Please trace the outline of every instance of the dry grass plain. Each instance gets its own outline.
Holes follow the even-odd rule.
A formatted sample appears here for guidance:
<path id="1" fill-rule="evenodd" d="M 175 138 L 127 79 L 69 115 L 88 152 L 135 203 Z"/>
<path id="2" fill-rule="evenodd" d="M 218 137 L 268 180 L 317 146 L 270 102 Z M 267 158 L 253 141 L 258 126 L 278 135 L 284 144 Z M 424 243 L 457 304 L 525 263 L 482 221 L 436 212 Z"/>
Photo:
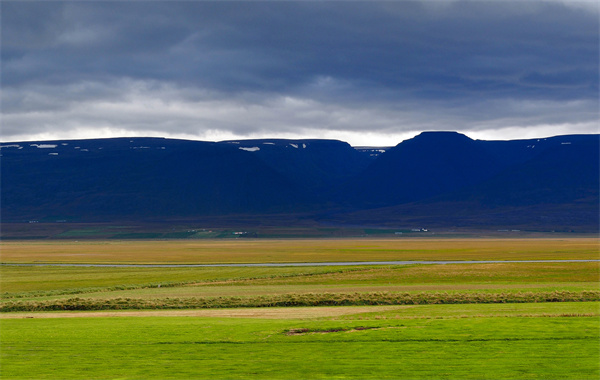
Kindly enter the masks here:
<path id="1" fill-rule="evenodd" d="M 0 282 L 3 302 L 12 300 L 35 301 L 61 300 L 81 295 L 89 299 L 131 298 L 149 300 L 175 297 L 191 298 L 278 296 L 287 294 L 401 292 L 501 293 L 566 291 L 575 292 L 600 290 L 600 262 L 545 263 L 511 263 L 452 264 L 438 265 L 392 265 L 324 267 L 212 267 L 136 268 L 100 267 L 0 266 Z M 144 263 L 180 264 L 213 263 L 302 262 L 404 260 L 527 260 L 554 259 L 598 259 L 598 240 L 591 238 L 555 239 L 385 239 L 227 240 L 199 241 L 105 241 L 85 242 L 63 241 L 39 242 L 10 242 L 2 244 L 2 263 L 101 263 L 105 264 Z"/>
<path id="2" fill-rule="evenodd" d="M 0 267 L 3 300 L 18 299 L 36 300 L 65 299 L 76 295 L 96 299 L 134 298 L 147 299 L 160 299 L 172 297 L 248 297 L 253 296 L 315 293 L 390 292 L 496 292 L 575 291 L 600 290 L 600 262 L 584 262 L 580 263 L 513 263 L 422 265 L 341 267 L 226 268 L 92 268 L 70 267 Z"/>
<path id="3" fill-rule="evenodd" d="M 328 239 L 252 240 L 248 239 L 195 241 L 85 241 L 1 242 L 1 261 L 5 263 L 105 263 L 192 264 L 235 263 L 278 263 L 356 261 L 431 260 L 530 260 L 553 259 L 600 259 L 598 238 L 516 239 L 408 239 Z"/>

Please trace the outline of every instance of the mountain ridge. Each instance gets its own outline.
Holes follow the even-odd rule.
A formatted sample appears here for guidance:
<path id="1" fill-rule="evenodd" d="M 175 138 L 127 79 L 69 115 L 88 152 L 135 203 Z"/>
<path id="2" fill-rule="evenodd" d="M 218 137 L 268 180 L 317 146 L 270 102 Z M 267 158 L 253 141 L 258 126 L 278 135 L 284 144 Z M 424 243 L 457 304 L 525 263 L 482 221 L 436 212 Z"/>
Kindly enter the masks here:
<path id="1" fill-rule="evenodd" d="M 372 151 L 356 149 L 339 140 L 301 139 L 259 139 L 212 142 L 159 138 L 128 138 L 7 142 L 0 144 L 2 157 L 1 200 L 2 222 L 51 221 L 61 220 L 76 221 L 164 220 L 238 215 L 249 223 L 260 223 L 263 215 L 300 215 L 317 223 L 344 223 L 378 225 L 401 225 L 420 221 L 442 225 L 498 226 L 517 225 L 544 228 L 551 226 L 598 230 L 598 189 L 599 135 L 566 135 L 536 139 L 495 141 L 475 140 L 456 132 L 424 132 L 389 148 L 385 148 L 374 157 Z"/>

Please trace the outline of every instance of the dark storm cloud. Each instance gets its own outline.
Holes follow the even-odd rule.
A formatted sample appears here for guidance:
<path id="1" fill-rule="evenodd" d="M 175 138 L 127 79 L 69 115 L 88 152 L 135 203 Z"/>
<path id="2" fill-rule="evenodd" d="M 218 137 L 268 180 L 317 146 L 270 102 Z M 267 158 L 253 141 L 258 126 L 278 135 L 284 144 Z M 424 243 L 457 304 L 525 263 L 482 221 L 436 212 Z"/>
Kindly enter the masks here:
<path id="1" fill-rule="evenodd" d="M 140 124 L 107 115 L 87 115 L 72 111 L 83 104 L 94 109 L 90 102 L 129 102 L 134 116 L 137 102 L 154 100 L 164 107 L 207 110 L 183 117 L 180 124 L 146 121 L 147 130 L 172 134 L 202 135 L 202 130 L 223 128 L 230 132 L 275 134 L 279 129 L 310 128 L 317 130 L 365 130 L 387 133 L 429 128 L 474 130 L 518 126 L 589 123 L 598 115 L 598 11 L 593 3 L 529 2 L 141 2 L 6 2 L 2 3 L 2 65 L 3 111 L 14 125 L 4 125 L 4 137 L 27 128 L 36 109 L 58 119 L 78 117 L 104 121 L 105 127 L 119 125 L 126 130 L 140 130 Z M 266 115 L 279 106 L 278 121 Z M 84 125 L 87 121 L 70 119 L 67 124 Z M 207 115 L 218 104 L 224 112 Z M 315 117 L 299 116 L 304 111 Z M 332 121 L 332 112 L 341 116 Z"/>

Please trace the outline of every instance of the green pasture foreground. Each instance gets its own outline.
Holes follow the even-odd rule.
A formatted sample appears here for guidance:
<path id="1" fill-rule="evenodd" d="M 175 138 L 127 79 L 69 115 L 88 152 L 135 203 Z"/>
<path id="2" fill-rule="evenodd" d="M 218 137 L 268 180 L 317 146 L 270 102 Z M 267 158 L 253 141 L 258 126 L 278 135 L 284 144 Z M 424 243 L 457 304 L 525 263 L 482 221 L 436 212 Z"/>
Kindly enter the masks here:
<path id="1" fill-rule="evenodd" d="M 379 312 L 370 312 L 368 307 L 351 315 L 292 319 L 296 308 L 288 308 L 288 317 L 278 319 L 185 317 L 47 318 L 1 319 L 0 363 L 2 379 L 316 379 L 321 378 L 394 379 L 596 379 L 600 376 L 598 303 L 569 303 L 496 305 L 438 305 L 405 307 Z"/>

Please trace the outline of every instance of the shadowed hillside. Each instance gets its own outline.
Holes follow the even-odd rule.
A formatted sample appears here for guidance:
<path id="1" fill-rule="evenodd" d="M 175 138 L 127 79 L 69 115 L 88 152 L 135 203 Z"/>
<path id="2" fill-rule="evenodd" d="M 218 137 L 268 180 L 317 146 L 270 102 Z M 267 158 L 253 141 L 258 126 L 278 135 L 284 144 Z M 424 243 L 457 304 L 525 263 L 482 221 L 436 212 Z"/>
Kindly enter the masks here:
<path id="1" fill-rule="evenodd" d="M 156 138 L 132 138 L 2 143 L 2 219 L 3 223 L 37 221 L 56 222 L 197 220 L 208 217 L 228 218 L 237 225 L 242 220 L 251 225 L 269 220 L 300 220 L 345 225 L 400 226 L 412 225 L 486 227 L 517 226 L 536 229 L 553 228 L 598 229 L 599 147 L 598 135 L 559 136 L 553 138 L 507 141 L 488 141 L 474 140 L 455 132 L 425 132 L 374 157 L 343 142 L 332 140 L 287 140 L 275 139 L 230 141 L 217 143 Z"/>

